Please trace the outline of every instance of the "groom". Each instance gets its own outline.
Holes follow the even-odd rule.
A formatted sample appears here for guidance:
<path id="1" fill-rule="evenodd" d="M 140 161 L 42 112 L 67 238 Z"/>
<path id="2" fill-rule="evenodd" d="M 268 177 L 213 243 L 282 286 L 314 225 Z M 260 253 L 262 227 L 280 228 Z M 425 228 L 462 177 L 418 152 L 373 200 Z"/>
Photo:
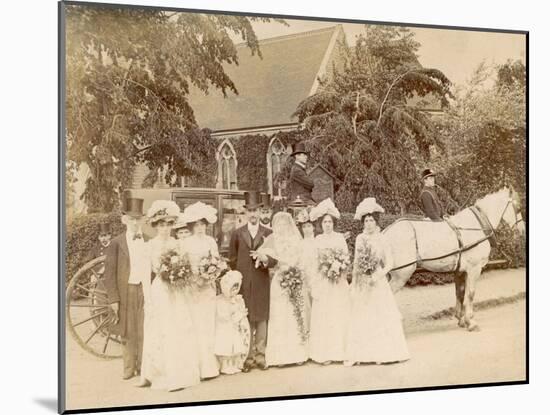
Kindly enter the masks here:
<path id="1" fill-rule="evenodd" d="M 119 334 L 123 341 L 123 379 L 129 379 L 140 373 L 143 342 L 143 321 L 144 317 L 143 300 L 143 287 L 141 282 L 150 277 L 151 271 L 147 261 L 146 249 L 144 237 L 141 232 L 141 224 L 143 216 L 143 199 L 127 198 L 124 203 L 123 210 L 122 223 L 126 225 L 126 232 L 119 235 L 112 240 L 106 251 L 105 269 L 104 276 L 108 300 L 115 315 L 115 323 L 111 329 L 114 334 Z"/>
<path id="2" fill-rule="evenodd" d="M 245 192 L 245 205 L 247 220 L 247 224 L 234 230 L 231 236 L 229 251 L 229 260 L 231 268 L 240 272 L 243 276 L 240 293 L 243 297 L 248 311 L 248 317 L 251 329 L 251 337 L 249 353 L 242 371 L 247 372 L 255 366 L 266 370 L 265 352 L 267 339 L 267 327 L 269 315 L 270 287 L 270 280 L 268 268 L 275 265 L 275 259 L 268 258 L 267 266 L 261 265 L 256 269 L 257 251 L 265 239 L 272 231 L 259 223 L 259 209 L 262 205 L 259 191 Z"/>

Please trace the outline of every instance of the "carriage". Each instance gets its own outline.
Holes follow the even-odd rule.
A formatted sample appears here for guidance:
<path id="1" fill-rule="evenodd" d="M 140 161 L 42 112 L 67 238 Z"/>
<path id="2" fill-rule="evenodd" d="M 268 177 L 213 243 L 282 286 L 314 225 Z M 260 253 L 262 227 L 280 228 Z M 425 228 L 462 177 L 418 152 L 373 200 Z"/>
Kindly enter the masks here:
<path id="1" fill-rule="evenodd" d="M 86 263 L 72 276 L 66 289 L 66 316 L 68 328 L 75 341 L 86 351 L 101 358 L 110 359 L 122 357 L 121 338 L 110 330 L 115 318 L 108 301 L 107 294 L 104 284 L 103 275 L 105 256 L 100 256 Z M 144 199 L 143 210 L 147 210 L 154 200 L 166 199 L 175 201 L 182 210 L 189 205 L 199 201 L 216 208 L 218 212 L 218 221 L 214 224 L 209 224 L 206 232 L 218 241 L 219 249 L 222 255 L 227 254 L 232 231 L 246 222 L 244 203 L 244 191 L 200 188 L 172 188 L 152 189 L 133 189 L 128 191 L 130 197 Z M 277 202 L 277 209 L 289 210 L 294 214 L 306 205 L 301 203 L 288 204 L 283 200 Z M 152 237 L 152 229 L 147 225 L 143 225 L 143 232 Z"/>

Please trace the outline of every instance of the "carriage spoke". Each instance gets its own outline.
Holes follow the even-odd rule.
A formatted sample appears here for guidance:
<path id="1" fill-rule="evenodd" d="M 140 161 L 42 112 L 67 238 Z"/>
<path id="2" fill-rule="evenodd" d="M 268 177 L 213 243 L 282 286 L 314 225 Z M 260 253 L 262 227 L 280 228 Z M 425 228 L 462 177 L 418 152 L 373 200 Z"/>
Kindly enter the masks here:
<path id="1" fill-rule="evenodd" d="M 95 313 L 92 314 L 91 317 L 89 317 L 77 323 L 73 324 L 73 327 L 76 327 L 87 322 L 96 318 L 106 313 L 108 313 L 108 310 L 103 310 L 103 311 Z"/>
<path id="2" fill-rule="evenodd" d="M 98 304 L 69 304 L 70 307 L 76 307 L 95 308 L 106 308 L 110 306 L 107 304 L 102 304 L 104 305 Z"/>
<path id="3" fill-rule="evenodd" d="M 106 339 L 103 349 L 103 352 L 105 355 L 107 348 L 110 338 L 110 335 L 108 335 L 107 334 Z"/>
<path id="4" fill-rule="evenodd" d="M 98 294 L 107 297 L 107 295 L 106 291 L 98 290 L 94 289 L 92 290 L 83 286 L 79 284 L 76 284 L 76 288 L 77 287 L 86 291 L 89 293 L 94 294 Z"/>
<path id="5" fill-rule="evenodd" d="M 87 344 L 99 331 L 101 329 L 109 322 L 110 322 L 111 319 L 106 319 L 99 325 L 98 326 L 92 333 L 84 343 Z"/>

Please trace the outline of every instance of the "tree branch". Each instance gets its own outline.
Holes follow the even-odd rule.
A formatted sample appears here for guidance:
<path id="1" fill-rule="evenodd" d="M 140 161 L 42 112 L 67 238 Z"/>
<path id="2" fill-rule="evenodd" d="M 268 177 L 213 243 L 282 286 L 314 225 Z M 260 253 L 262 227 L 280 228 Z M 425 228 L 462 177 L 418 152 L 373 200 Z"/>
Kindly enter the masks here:
<path id="1" fill-rule="evenodd" d="M 411 69 L 400 75 L 396 77 L 388 89 L 384 98 L 381 104 L 379 112 L 379 116 L 377 122 L 377 127 L 379 127 L 382 116 L 383 110 L 383 108 L 388 98 L 391 91 L 396 84 L 401 81 L 404 77 L 410 73 L 416 71 Z"/>

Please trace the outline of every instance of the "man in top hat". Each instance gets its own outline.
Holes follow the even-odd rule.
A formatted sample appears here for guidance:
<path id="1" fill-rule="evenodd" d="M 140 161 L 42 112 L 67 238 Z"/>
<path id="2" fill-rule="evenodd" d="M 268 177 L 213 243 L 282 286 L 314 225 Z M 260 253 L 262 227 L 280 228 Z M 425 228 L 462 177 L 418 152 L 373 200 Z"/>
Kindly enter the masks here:
<path id="1" fill-rule="evenodd" d="M 246 224 L 234 230 L 231 236 L 229 251 L 229 264 L 232 269 L 240 272 L 243 277 L 240 293 L 243 297 L 248 311 L 248 317 L 251 329 L 251 337 L 249 353 L 244 365 L 243 371 L 247 372 L 255 366 L 266 369 L 265 352 L 267 337 L 267 327 L 269 315 L 270 293 L 270 280 L 268 268 L 276 264 L 275 259 L 269 258 L 266 265 L 261 264 L 256 268 L 257 251 L 267 237 L 272 231 L 260 223 L 259 216 L 259 210 L 262 206 L 259 191 L 245 192 L 245 205 L 247 220 Z"/>
<path id="2" fill-rule="evenodd" d="M 421 192 L 420 197 L 422 209 L 425 215 L 433 221 L 443 221 L 444 210 L 435 190 L 435 174 L 430 168 L 423 170 L 422 179 L 424 183 L 424 186 Z"/>
<path id="3" fill-rule="evenodd" d="M 122 223 L 126 225 L 126 231 L 113 239 L 106 250 L 105 270 L 104 277 L 108 300 L 115 315 L 115 323 L 112 327 L 112 332 L 121 336 L 123 340 L 123 379 L 128 379 L 139 374 L 140 369 L 143 344 L 143 289 L 142 282 L 151 277 L 151 270 L 148 258 L 144 236 L 141 231 L 141 226 L 143 215 L 143 199 L 129 198 L 124 203 L 123 210 Z"/>
<path id="4" fill-rule="evenodd" d="M 310 179 L 306 171 L 306 167 L 309 153 L 306 151 L 304 142 L 300 142 L 295 145 L 294 151 L 290 156 L 296 158 L 291 168 L 289 180 L 289 201 L 293 202 L 300 198 L 300 200 L 308 204 L 314 204 L 312 193 L 314 187 L 314 183 L 312 179 Z"/>
<path id="5" fill-rule="evenodd" d="M 107 248 L 110 244 L 112 236 L 111 228 L 108 223 L 100 223 L 98 230 L 98 241 L 90 251 L 87 257 L 87 261 L 89 261 L 104 255 Z"/>
<path id="6" fill-rule="evenodd" d="M 259 218 L 261 225 L 271 229 L 271 221 L 273 212 L 272 211 L 271 200 L 271 196 L 267 193 L 261 193 L 261 206 L 259 210 Z"/>

